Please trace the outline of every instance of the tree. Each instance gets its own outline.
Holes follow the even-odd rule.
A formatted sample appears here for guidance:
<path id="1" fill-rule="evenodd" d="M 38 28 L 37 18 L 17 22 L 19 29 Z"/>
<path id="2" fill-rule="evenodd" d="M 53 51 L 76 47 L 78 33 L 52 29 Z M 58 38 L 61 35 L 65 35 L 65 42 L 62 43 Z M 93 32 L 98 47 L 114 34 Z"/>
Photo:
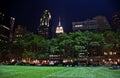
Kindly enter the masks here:
<path id="1" fill-rule="evenodd" d="M 45 52 L 44 53 L 45 49 L 46 45 L 45 47 L 46 43 L 45 45 L 46 42 L 44 38 L 38 35 L 32 34 L 28 34 L 24 35 L 21 39 L 17 40 L 17 42 L 19 45 L 19 47 L 20 45 L 23 50 L 22 57 L 24 58 L 37 59 L 41 58 L 41 54 L 42 56 Z"/>
<path id="2" fill-rule="evenodd" d="M 73 52 L 72 50 L 74 57 L 78 58 L 80 53 L 85 53 L 86 48 L 85 44 L 86 42 L 86 38 L 83 33 L 84 32 L 79 32 L 81 31 L 77 32 L 70 33 L 70 35 L 73 41 L 72 46 L 72 48 Z"/>
<path id="3" fill-rule="evenodd" d="M 116 33 L 112 31 L 106 31 L 103 33 L 104 39 L 105 37 L 105 42 L 104 49 L 103 50 L 108 52 L 111 51 L 115 51 L 117 49 L 115 47 L 117 43 L 118 38 L 117 37 Z"/>
<path id="4" fill-rule="evenodd" d="M 114 34 L 116 34 L 115 38 L 116 40 L 116 47 L 115 45 L 116 49 L 116 50 L 120 56 L 120 31 L 118 31 Z"/>
<path id="5" fill-rule="evenodd" d="M 59 49 L 62 53 L 63 51 L 63 57 L 66 58 L 73 58 L 74 57 L 73 50 L 73 44 L 74 40 L 72 38 L 71 34 L 68 34 L 64 33 L 62 34 L 58 37 Z"/>
<path id="6" fill-rule="evenodd" d="M 9 43 L 8 43 L 1 41 L 0 42 L 0 62 L 6 61 L 10 60 L 9 57 L 7 57 L 9 47 Z"/>

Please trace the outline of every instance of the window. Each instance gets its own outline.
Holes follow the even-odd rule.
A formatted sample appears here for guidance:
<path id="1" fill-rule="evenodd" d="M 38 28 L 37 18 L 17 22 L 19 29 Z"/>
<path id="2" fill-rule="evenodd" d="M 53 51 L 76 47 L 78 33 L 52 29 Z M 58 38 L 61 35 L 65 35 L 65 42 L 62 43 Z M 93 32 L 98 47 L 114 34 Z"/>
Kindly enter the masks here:
<path id="1" fill-rule="evenodd" d="M 104 55 L 108 55 L 108 53 L 106 52 L 104 52 Z"/>

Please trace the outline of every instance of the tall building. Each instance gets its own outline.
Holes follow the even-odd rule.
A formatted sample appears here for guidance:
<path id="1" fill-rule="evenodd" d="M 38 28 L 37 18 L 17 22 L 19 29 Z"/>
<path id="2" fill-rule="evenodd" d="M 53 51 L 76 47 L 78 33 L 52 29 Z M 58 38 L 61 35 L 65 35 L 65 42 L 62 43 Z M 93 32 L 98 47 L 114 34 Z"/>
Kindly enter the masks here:
<path id="1" fill-rule="evenodd" d="M 61 24 L 61 21 L 59 17 L 59 22 L 57 27 L 56 28 L 56 35 L 60 35 L 60 34 L 64 33 L 64 30 Z"/>
<path id="2" fill-rule="evenodd" d="M 97 26 L 98 24 L 97 29 L 100 30 L 104 30 L 111 29 L 110 25 L 106 17 L 104 16 L 97 16 L 92 19 L 95 19 L 97 22 Z"/>
<path id="3" fill-rule="evenodd" d="M 0 8 L 0 41 L 4 42 L 8 42 L 9 41 L 10 29 L 10 28 L 5 25 L 5 9 Z"/>
<path id="4" fill-rule="evenodd" d="M 9 41 L 12 42 L 13 40 L 13 31 L 15 20 L 15 18 L 14 17 L 10 17 L 10 34 Z"/>
<path id="5" fill-rule="evenodd" d="M 6 27 L 8 26 L 0 25 L 0 41 L 6 42 L 10 41 L 9 40 L 10 28 Z"/>
<path id="6" fill-rule="evenodd" d="M 88 19 L 84 21 L 78 22 L 72 22 L 73 27 L 73 31 L 78 31 L 79 30 L 81 31 L 84 30 L 82 31 L 87 30 L 99 30 L 99 31 L 103 30 L 107 30 L 111 29 L 111 28 L 106 18 L 107 17 L 101 16 L 97 16 L 92 19 Z"/>
<path id="7" fill-rule="evenodd" d="M 120 31 L 120 12 L 115 12 L 112 17 L 112 25 L 113 23 L 112 28 L 115 29 L 119 29 Z"/>
<path id="8" fill-rule="evenodd" d="M 4 10 L 0 8 L 0 25 L 3 24 L 4 19 L 5 15 L 5 10 Z"/>
<path id="9" fill-rule="evenodd" d="M 50 36 L 50 30 L 51 26 L 50 25 L 51 15 L 49 11 L 47 10 L 46 9 L 43 13 L 42 17 L 40 19 L 40 26 L 38 28 L 38 34 L 39 34 L 44 37 L 47 38 L 51 37 Z"/>
<path id="10" fill-rule="evenodd" d="M 78 22 L 72 22 L 73 27 L 73 31 L 84 30 L 82 31 L 87 30 L 93 30 L 97 29 L 97 21 L 95 20 L 91 20 L 89 19 L 84 21 Z"/>
<path id="11" fill-rule="evenodd" d="M 20 25 L 19 25 L 15 28 L 14 33 L 14 38 L 13 39 L 15 43 L 16 41 L 16 40 L 22 37 L 23 37 L 23 34 L 24 36 L 27 32 L 28 34 L 28 32 L 24 26 Z"/>

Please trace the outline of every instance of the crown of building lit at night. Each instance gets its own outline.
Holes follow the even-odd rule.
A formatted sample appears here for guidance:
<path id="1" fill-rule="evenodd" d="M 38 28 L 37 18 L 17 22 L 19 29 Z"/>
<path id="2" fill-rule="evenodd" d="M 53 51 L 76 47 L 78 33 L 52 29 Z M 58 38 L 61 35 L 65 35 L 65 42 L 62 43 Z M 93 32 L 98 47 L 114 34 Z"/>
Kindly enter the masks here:
<path id="1" fill-rule="evenodd" d="M 43 15 L 40 20 L 40 25 L 43 26 L 48 26 L 49 28 L 49 22 L 51 19 L 51 15 L 49 11 L 47 10 L 46 9 L 43 13 Z"/>
<path id="2" fill-rule="evenodd" d="M 56 34 L 59 34 L 64 33 L 63 26 L 62 28 L 61 22 L 59 17 L 59 23 L 57 27 L 56 28 Z"/>

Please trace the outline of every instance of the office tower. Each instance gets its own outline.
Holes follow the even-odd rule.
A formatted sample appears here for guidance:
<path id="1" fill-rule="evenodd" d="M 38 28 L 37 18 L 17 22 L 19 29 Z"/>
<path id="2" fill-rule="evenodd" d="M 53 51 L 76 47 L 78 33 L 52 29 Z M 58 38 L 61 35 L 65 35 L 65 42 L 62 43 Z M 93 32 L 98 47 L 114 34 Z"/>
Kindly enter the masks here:
<path id="1" fill-rule="evenodd" d="M 73 27 L 73 31 L 80 31 L 89 30 L 93 30 L 97 29 L 97 22 L 98 21 L 94 20 L 86 19 L 88 20 L 77 22 L 72 22 Z"/>
<path id="2" fill-rule="evenodd" d="M 3 23 L 5 15 L 5 10 L 0 8 L 0 26 L 2 24 L 3 26 Z"/>
<path id="3" fill-rule="evenodd" d="M 13 27 L 14 29 L 15 18 L 14 17 L 10 17 L 10 36 L 9 41 L 12 42 L 13 40 Z"/>
<path id="4" fill-rule="evenodd" d="M 106 17 L 104 16 L 97 16 L 92 19 L 88 19 L 84 21 L 76 22 L 72 22 L 73 27 L 73 31 L 80 31 L 78 30 L 82 31 L 83 29 L 83 31 L 88 30 L 96 30 L 94 31 L 98 30 L 96 31 L 110 30 L 111 28 L 109 23 L 108 22 Z"/>
<path id="5" fill-rule="evenodd" d="M 59 22 L 57 27 L 56 28 L 56 34 L 57 36 L 65 32 L 64 31 L 64 30 L 61 24 L 61 21 L 59 17 Z"/>
<path id="6" fill-rule="evenodd" d="M 39 34 L 47 39 L 50 37 L 50 30 L 51 26 L 50 25 L 51 15 L 49 11 L 47 10 L 46 9 L 43 13 L 42 17 L 40 19 L 40 26 L 38 28 L 38 34 Z"/>
<path id="7" fill-rule="evenodd" d="M 100 30 L 107 30 L 111 29 L 110 25 L 106 17 L 104 16 L 97 16 L 92 19 L 95 19 L 97 22 L 97 26 L 98 24 L 97 29 Z"/>
<path id="8" fill-rule="evenodd" d="M 115 12 L 112 17 L 112 28 L 115 29 L 119 29 L 120 31 L 120 12 Z"/>
<path id="9" fill-rule="evenodd" d="M 28 33 L 28 32 L 24 26 L 20 25 L 19 25 L 15 28 L 14 33 L 14 39 L 13 39 L 15 43 L 16 41 L 16 40 L 22 37 L 24 37 L 22 36 Z"/>
<path id="10" fill-rule="evenodd" d="M 9 40 L 10 28 L 6 27 L 8 26 L 0 25 L 0 41 L 4 42 L 8 42 Z"/>

